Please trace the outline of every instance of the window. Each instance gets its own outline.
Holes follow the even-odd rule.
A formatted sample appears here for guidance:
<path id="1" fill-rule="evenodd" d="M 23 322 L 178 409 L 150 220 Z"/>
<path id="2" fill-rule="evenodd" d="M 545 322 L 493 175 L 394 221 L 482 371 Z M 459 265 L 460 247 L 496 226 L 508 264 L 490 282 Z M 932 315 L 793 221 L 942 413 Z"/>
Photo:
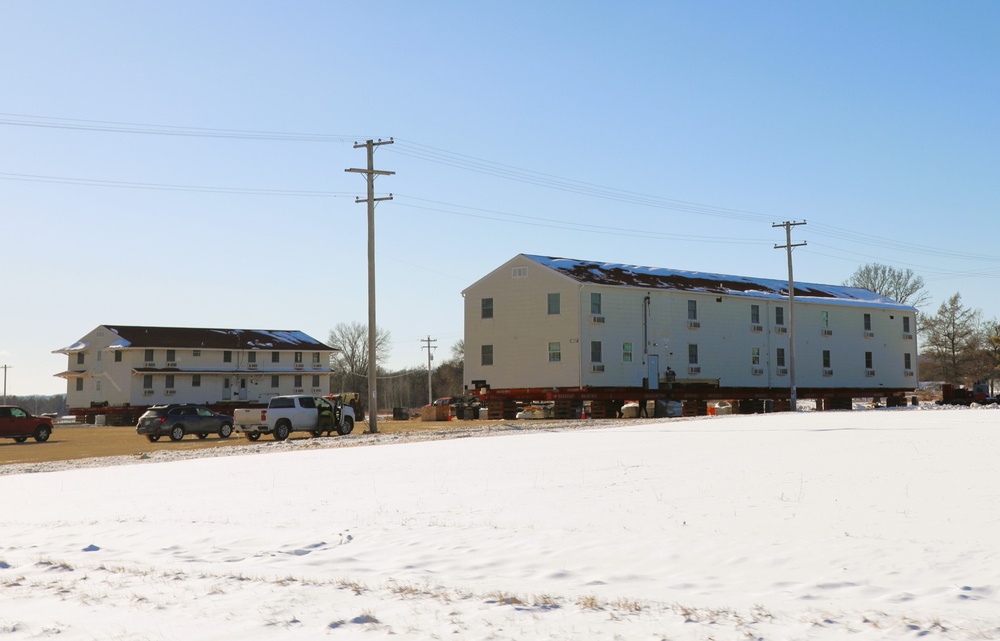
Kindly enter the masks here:
<path id="1" fill-rule="evenodd" d="M 829 311 L 820 311 L 821 320 L 821 327 L 825 328 L 829 327 Z"/>
<path id="2" fill-rule="evenodd" d="M 493 345 L 482 345 L 481 350 L 481 365 L 486 366 L 492 366 L 494 363 Z"/>
<path id="3" fill-rule="evenodd" d="M 166 360 L 169 362 L 175 362 L 176 360 L 176 351 L 172 349 L 168 349 L 166 352 Z"/>
<path id="4" fill-rule="evenodd" d="M 512 270 L 512 278 L 526 278 L 528 274 L 528 267 L 514 267 Z"/>
<path id="5" fill-rule="evenodd" d="M 303 362 L 303 354 L 304 353 L 296 351 L 298 352 L 294 352 L 294 363 L 298 364 L 302 364 Z"/>
<path id="6" fill-rule="evenodd" d="M 864 331 L 872 331 L 871 313 L 865 313 L 863 321 L 864 325 Z"/>
<path id="7" fill-rule="evenodd" d="M 84 387 L 82 378 L 77 378 L 76 381 L 75 390 L 78 391 L 83 391 Z"/>
<path id="8" fill-rule="evenodd" d="M 689 365 L 698 365 L 698 344 L 688 344 L 688 361 Z"/>
<path id="9" fill-rule="evenodd" d="M 561 362 L 561 346 L 560 342 L 548 342 L 548 362 Z"/>
<path id="10" fill-rule="evenodd" d="M 902 316 L 903 324 L 903 332 L 906 333 L 910 333 L 910 317 L 906 316 Z"/>
<path id="11" fill-rule="evenodd" d="M 154 350 L 150 349 L 144 349 L 144 358 L 145 362 L 152 362 L 155 360 L 154 355 Z"/>
<path id="12" fill-rule="evenodd" d="M 247 355 L 248 364 L 249 363 L 256 363 L 257 361 L 257 353 L 254 351 L 249 351 Z"/>
<path id="13" fill-rule="evenodd" d="M 278 388 L 279 386 L 279 376 L 277 375 L 272 375 L 271 378 L 271 388 Z"/>
<path id="14" fill-rule="evenodd" d="M 827 369 L 831 368 L 831 350 L 822 350 L 822 366 Z"/>
<path id="15" fill-rule="evenodd" d="M 313 375 L 312 378 L 312 387 L 314 388 L 318 388 L 320 384 L 320 376 L 318 375 Z"/>
<path id="16" fill-rule="evenodd" d="M 301 388 L 302 386 L 302 375 L 295 375 L 294 378 L 293 382 L 293 386 L 296 388 Z"/>
<path id="17" fill-rule="evenodd" d="M 482 298 L 481 301 L 481 319 L 492 319 L 494 316 L 494 302 L 493 298 Z"/>
<path id="18" fill-rule="evenodd" d="M 102 351 L 98 350 L 96 353 L 96 360 L 99 362 L 103 361 L 102 360 Z"/>
<path id="19" fill-rule="evenodd" d="M 785 358 L 785 348 L 777 348 L 776 353 L 776 367 L 786 367 Z"/>
<path id="20" fill-rule="evenodd" d="M 280 352 L 274 351 L 273 351 L 271 355 L 271 362 L 274 363 L 280 363 Z"/>
<path id="21" fill-rule="evenodd" d="M 313 352 L 312 355 L 312 364 L 314 365 L 318 365 L 321 363 L 320 354 L 319 352 Z"/>
<path id="22" fill-rule="evenodd" d="M 165 385 L 166 389 L 174 389 L 174 374 L 169 374 L 165 376 Z"/>
<path id="23" fill-rule="evenodd" d="M 869 351 L 865 351 L 865 369 L 873 369 L 873 352 Z"/>
<path id="24" fill-rule="evenodd" d="M 201 385 L 201 375 L 199 374 L 195 374 L 193 375 L 192 376 L 192 387 L 200 387 Z"/>
<path id="25" fill-rule="evenodd" d="M 85 364 L 85 354 L 82 352 L 78 352 L 77 355 L 77 365 L 81 365 Z"/>
<path id="26" fill-rule="evenodd" d="M 560 314 L 560 293 L 549 293 L 547 299 L 547 310 L 549 315 L 556 315 Z"/>
<path id="27" fill-rule="evenodd" d="M 760 365 L 760 347 L 752 347 L 751 351 L 751 355 L 752 365 L 756 366 Z"/>
<path id="28" fill-rule="evenodd" d="M 775 308 L 775 325 L 780 326 L 784 326 L 784 308 L 780 306 Z"/>
<path id="29" fill-rule="evenodd" d="M 751 324 L 760 324 L 760 306 L 757 304 L 751 304 Z"/>
<path id="30" fill-rule="evenodd" d="M 153 388 L 153 379 L 152 375 L 147 374 L 143 376 L 143 389 L 149 390 Z"/>
<path id="31" fill-rule="evenodd" d="M 601 341 L 591 341 L 591 363 L 602 363 L 602 345 Z"/>
<path id="32" fill-rule="evenodd" d="M 624 363 L 629 363 L 633 362 L 633 344 L 630 342 L 623 342 L 622 361 Z"/>
<path id="33" fill-rule="evenodd" d="M 101 380 L 95 380 L 95 391 L 101 391 Z"/>
<path id="34" fill-rule="evenodd" d="M 688 316 L 688 320 L 697 320 L 697 300 L 688 300 L 687 303 Z"/>
<path id="35" fill-rule="evenodd" d="M 911 354 L 909 353 L 904 353 L 904 369 L 908 370 L 912 369 L 911 366 Z"/>
<path id="36" fill-rule="evenodd" d="M 195 357 L 201 357 L 201 351 L 200 349 L 196 349 L 192 351 L 192 356 Z"/>
<path id="37" fill-rule="evenodd" d="M 223 362 L 227 363 L 231 363 L 232 361 L 232 352 L 228 350 L 227 350 L 223 352 Z"/>
<path id="38" fill-rule="evenodd" d="M 600 315 L 602 312 L 602 297 L 601 293 L 595 292 L 591 292 L 591 314 Z"/>
<path id="39" fill-rule="evenodd" d="M 115 350 L 114 353 L 114 362 L 122 362 L 122 351 L 120 350 Z"/>

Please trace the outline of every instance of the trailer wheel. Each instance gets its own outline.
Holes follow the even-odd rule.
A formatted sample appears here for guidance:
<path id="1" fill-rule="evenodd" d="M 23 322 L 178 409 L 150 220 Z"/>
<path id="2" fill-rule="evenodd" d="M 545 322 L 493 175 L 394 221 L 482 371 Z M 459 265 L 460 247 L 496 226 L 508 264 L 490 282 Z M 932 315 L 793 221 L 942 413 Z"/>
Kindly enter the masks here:
<path id="1" fill-rule="evenodd" d="M 316 438 L 321 437 L 323 434 L 323 430 L 314 430 L 310 432 L 313 437 Z"/>
<path id="2" fill-rule="evenodd" d="M 160 438 L 160 435 L 156 434 L 148 434 L 146 437 L 149 442 L 153 443 L 157 442 Z"/>
<path id="3" fill-rule="evenodd" d="M 273 433 L 273 438 L 277 441 L 283 441 L 287 439 L 290 433 L 290 424 L 286 421 L 281 421 L 276 424 Z"/>
<path id="4" fill-rule="evenodd" d="M 245 432 L 244 434 L 248 440 L 253 441 L 259 440 L 261 436 L 261 432 Z"/>
<path id="5" fill-rule="evenodd" d="M 337 430 L 339 434 L 343 436 L 349 434 L 353 431 L 354 427 L 354 422 L 353 418 L 349 417 L 345 417 L 342 425 Z"/>

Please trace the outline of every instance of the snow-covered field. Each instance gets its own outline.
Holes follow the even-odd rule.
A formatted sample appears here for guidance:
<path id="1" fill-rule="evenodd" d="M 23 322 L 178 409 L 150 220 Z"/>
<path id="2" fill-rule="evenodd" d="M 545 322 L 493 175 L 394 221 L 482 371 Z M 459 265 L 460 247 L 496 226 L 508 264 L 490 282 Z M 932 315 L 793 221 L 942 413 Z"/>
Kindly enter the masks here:
<path id="1" fill-rule="evenodd" d="M 575 422 L 573 428 L 469 430 L 462 438 L 408 441 L 374 436 L 299 441 L 227 448 L 225 457 L 95 461 L 59 466 L 8 467 L 0 478 L 0 639 L 180 640 L 313 639 L 849 639 L 1000 639 L 1000 411 L 925 408 L 796 413 L 617 422 Z"/>

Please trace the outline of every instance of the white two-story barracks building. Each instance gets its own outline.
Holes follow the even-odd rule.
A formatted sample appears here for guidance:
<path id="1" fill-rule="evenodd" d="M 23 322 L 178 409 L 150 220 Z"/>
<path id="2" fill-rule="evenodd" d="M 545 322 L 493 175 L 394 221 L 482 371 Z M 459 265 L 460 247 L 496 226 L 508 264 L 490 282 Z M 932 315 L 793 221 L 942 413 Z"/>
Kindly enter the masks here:
<path id="1" fill-rule="evenodd" d="M 68 356 L 68 370 L 56 375 L 67 379 L 67 403 L 70 408 L 145 406 L 168 403 L 196 403 L 212 405 L 232 401 L 266 402 L 271 396 L 296 393 L 328 394 L 330 387 L 330 358 L 335 350 L 300 331 L 224 329 L 100 325 L 72 345 L 55 351 Z"/>
<path id="2" fill-rule="evenodd" d="M 530 389 L 629 388 L 653 390 L 665 386 L 671 369 L 679 382 L 718 385 L 713 398 L 789 398 L 792 333 L 787 280 L 753 278 L 520 254 L 465 290 L 465 382 L 469 389 Z M 917 379 L 916 309 L 860 288 L 806 283 L 794 283 L 795 382 L 799 398 L 901 397 L 915 388 Z"/>

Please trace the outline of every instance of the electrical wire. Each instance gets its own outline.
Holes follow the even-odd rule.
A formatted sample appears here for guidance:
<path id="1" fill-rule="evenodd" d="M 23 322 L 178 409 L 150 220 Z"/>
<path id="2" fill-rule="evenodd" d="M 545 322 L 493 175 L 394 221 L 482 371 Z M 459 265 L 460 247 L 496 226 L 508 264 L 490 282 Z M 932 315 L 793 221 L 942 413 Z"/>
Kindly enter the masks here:
<path id="1" fill-rule="evenodd" d="M 100 187 L 139 189 L 167 191 L 180 191 L 202 193 L 222 193 L 252 195 L 320 197 L 326 198 L 337 197 L 356 197 L 356 192 L 335 192 L 311 190 L 265 189 L 170 184 L 103 180 L 0 172 L 0 180 L 48 183 Z"/>
<path id="2" fill-rule="evenodd" d="M 170 136 L 286 141 L 297 142 L 333 142 L 340 143 L 353 142 L 367 137 L 336 134 L 324 134 L 189 127 L 150 124 L 64 118 L 7 113 L 0 113 L 0 125 L 102 132 Z"/>

